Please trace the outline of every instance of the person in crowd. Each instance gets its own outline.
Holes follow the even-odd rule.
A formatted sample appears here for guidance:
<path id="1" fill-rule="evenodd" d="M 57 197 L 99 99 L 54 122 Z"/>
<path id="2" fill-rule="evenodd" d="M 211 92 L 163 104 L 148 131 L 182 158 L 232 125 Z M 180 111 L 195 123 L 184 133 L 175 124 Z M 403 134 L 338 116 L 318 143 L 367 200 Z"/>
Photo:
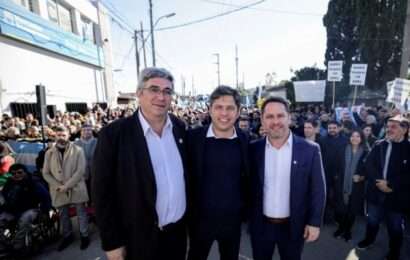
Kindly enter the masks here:
<path id="1" fill-rule="evenodd" d="M 325 205 L 326 192 L 325 179 L 321 159 L 320 149 L 318 145 L 292 134 L 290 130 L 291 121 L 288 102 L 284 99 L 279 97 L 270 97 L 262 104 L 262 121 L 267 137 L 254 142 L 250 148 L 251 176 L 251 192 L 250 231 L 253 259 L 258 260 L 272 259 L 275 247 L 278 246 L 281 259 L 288 259 L 297 260 L 301 258 L 304 241 L 311 242 L 318 239 Z"/>
<path id="2" fill-rule="evenodd" d="M 99 228 L 102 246 L 109 260 L 137 259 L 142 260 L 161 260 L 166 259 L 181 260 L 185 259 L 187 243 L 187 238 L 185 216 L 187 204 L 186 187 L 187 181 L 185 141 L 185 127 L 184 123 L 168 112 L 171 106 L 172 96 L 174 92 L 174 78 L 167 70 L 160 68 L 146 68 L 140 73 L 137 91 L 140 107 L 133 115 L 113 122 L 100 131 L 94 156 L 92 180 L 92 191 L 96 214 L 97 224 Z"/>
<path id="3" fill-rule="evenodd" d="M 250 126 L 250 122 L 249 117 L 245 116 L 240 116 L 238 122 L 238 127 L 247 135 L 248 135 L 250 141 L 255 140 L 259 137 L 254 133 L 252 132 Z"/>
<path id="4" fill-rule="evenodd" d="M 334 213 L 336 207 L 335 196 L 335 183 L 338 170 L 338 161 L 344 158 L 344 149 L 347 143 L 347 138 L 340 133 L 340 124 L 336 121 L 330 121 L 328 124 L 328 134 L 320 139 L 320 143 L 321 151 L 323 155 L 323 160 L 324 170 L 326 178 L 327 194 L 325 218 L 325 222 L 330 222 L 335 221 L 340 224 L 340 221 Z"/>
<path id="5" fill-rule="evenodd" d="M 11 149 L 8 144 L 4 142 L 0 142 L 0 175 L 3 175 L 9 172 L 9 167 L 15 163 L 15 160 L 11 154 Z"/>
<path id="6" fill-rule="evenodd" d="M 17 251 L 22 250 L 25 244 L 25 236 L 31 230 L 31 226 L 38 216 L 41 211 L 47 215 L 51 207 L 50 195 L 45 187 L 39 183 L 34 181 L 24 165 L 20 164 L 13 164 L 9 169 L 11 176 L 6 182 L 1 192 L 4 199 L 4 204 L 0 207 L 1 211 L 0 216 L 0 226 L 4 227 L 9 223 L 15 219 L 17 223 L 16 232 L 13 241 L 13 249 Z"/>
<path id="7" fill-rule="evenodd" d="M 372 125 L 364 125 L 364 128 L 363 126 L 362 130 L 364 136 L 364 140 L 363 142 L 365 146 L 366 150 L 370 151 L 374 144 L 377 140 L 378 139 L 374 136 L 373 131 Z"/>
<path id="8" fill-rule="evenodd" d="M 399 260 L 403 237 L 403 228 L 404 214 L 409 212 L 410 206 L 410 144 L 408 137 L 409 122 L 402 115 L 397 115 L 387 120 L 386 139 L 376 142 L 366 161 L 366 169 L 367 189 L 366 193 L 367 207 L 367 220 L 366 233 L 364 239 L 357 244 L 358 249 L 366 249 L 374 243 L 379 229 L 379 225 L 383 219 L 385 219 L 389 237 L 389 251 L 385 258 L 389 260 Z"/>
<path id="9" fill-rule="evenodd" d="M 363 215 L 364 193 L 364 163 L 367 155 L 367 151 L 363 141 L 364 141 L 363 133 L 359 130 L 353 130 L 349 139 L 349 141 L 344 150 L 344 157 L 338 160 L 340 163 L 336 177 L 335 195 L 336 201 L 336 211 L 340 220 L 339 226 L 333 235 L 337 238 L 342 238 L 346 241 L 350 241 L 352 236 L 351 230 L 357 215 Z"/>
<path id="10" fill-rule="evenodd" d="M 207 127 L 197 129 L 189 132 L 188 137 L 188 145 L 189 171 L 191 175 L 191 192 L 190 227 L 189 260 L 206 260 L 214 241 L 217 241 L 221 260 L 238 260 L 241 234 L 241 222 L 246 211 L 246 201 L 249 191 L 247 187 L 249 181 L 248 146 L 249 140 L 248 136 L 234 125 L 239 116 L 240 96 L 236 89 L 226 86 L 218 86 L 210 96 L 210 110 L 211 124 Z"/>
<path id="11" fill-rule="evenodd" d="M 86 168 L 84 177 L 86 181 L 87 186 L 87 190 L 90 198 L 91 184 L 91 173 L 93 158 L 97 142 L 97 140 L 93 135 L 93 131 L 92 126 L 88 124 L 84 124 L 81 129 L 81 134 L 80 138 L 73 142 L 75 144 L 83 149 L 86 161 Z"/>
<path id="12" fill-rule="evenodd" d="M 89 230 L 88 223 L 88 216 L 86 211 L 85 204 L 89 199 L 84 177 L 86 168 L 86 160 L 82 148 L 69 141 L 69 133 L 67 128 L 61 127 L 55 128 L 56 136 L 56 142 L 54 146 L 47 150 L 45 154 L 43 170 L 42 173 L 45 180 L 49 185 L 50 192 L 53 206 L 58 208 L 63 235 L 62 241 L 59 243 L 58 251 L 61 251 L 68 247 L 74 240 L 71 220 L 69 214 L 69 208 L 71 205 L 75 206 L 79 222 L 81 240 L 80 249 L 83 250 L 87 248 L 90 242 L 88 234 Z"/>
<path id="13" fill-rule="evenodd" d="M 318 143 L 320 138 L 320 134 L 318 133 L 319 129 L 318 130 L 319 125 L 317 121 L 312 119 L 304 122 L 304 135 L 305 139 Z"/>

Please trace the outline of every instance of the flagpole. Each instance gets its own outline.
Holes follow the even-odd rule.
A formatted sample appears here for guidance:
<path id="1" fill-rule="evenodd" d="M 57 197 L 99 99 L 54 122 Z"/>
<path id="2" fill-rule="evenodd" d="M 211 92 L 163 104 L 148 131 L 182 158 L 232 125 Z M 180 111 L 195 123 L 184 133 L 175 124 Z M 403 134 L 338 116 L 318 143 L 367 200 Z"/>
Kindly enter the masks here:
<path id="1" fill-rule="evenodd" d="M 332 106 L 333 110 L 335 107 L 335 81 L 333 81 L 333 93 Z"/>
<path id="2" fill-rule="evenodd" d="M 355 106 L 355 104 L 357 96 L 357 85 L 354 86 L 354 91 L 353 102 L 352 106 Z"/>

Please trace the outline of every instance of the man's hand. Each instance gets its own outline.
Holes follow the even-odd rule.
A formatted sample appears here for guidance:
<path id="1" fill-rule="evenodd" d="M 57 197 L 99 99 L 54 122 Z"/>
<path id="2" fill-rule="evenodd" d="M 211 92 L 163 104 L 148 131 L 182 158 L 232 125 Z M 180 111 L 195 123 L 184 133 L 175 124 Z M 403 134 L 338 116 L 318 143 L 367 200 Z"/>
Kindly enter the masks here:
<path id="1" fill-rule="evenodd" d="M 385 193 L 390 193 L 394 191 L 389 187 L 388 186 L 388 182 L 385 180 L 380 179 L 376 180 L 376 185 L 378 189 Z"/>
<path id="2" fill-rule="evenodd" d="M 353 182 L 357 183 L 361 181 L 361 176 L 359 175 L 353 175 Z"/>
<path id="3" fill-rule="evenodd" d="M 110 260 L 124 260 L 125 258 L 125 247 L 121 247 L 110 251 L 106 251 L 107 259 Z"/>
<path id="4" fill-rule="evenodd" d="M 61 185 L 57 187 L 56 191 L 59 192 L 63 193 L 67 191 L 67 188 L 63 185 Z"/>
<path id="5" fill-rule="evenodd" d="M 320 228 L 319 227 L 309 226 L 311 225 L 306 225 L 304 233 L 304 238 L 306 242 L 311 242 L 316 241 L 319 237 L 320 232 Z"/>

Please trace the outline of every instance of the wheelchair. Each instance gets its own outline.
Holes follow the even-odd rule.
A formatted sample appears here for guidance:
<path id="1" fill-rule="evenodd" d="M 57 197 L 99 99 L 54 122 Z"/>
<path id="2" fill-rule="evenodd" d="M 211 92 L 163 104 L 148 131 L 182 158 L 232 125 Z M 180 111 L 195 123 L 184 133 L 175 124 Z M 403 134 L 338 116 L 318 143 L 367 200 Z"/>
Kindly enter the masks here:
<path id="1" fill-rule="evenodd" d="M 5 223 L 0 229 L 0 244 L 1 248 L 0 255 L 0 259 L 17 259 L 29 257 L 39 253 L 44 246 L 59 239 L 60 233 L 60 222 L 56 209 L 50 209 L 49 213 L 40 212 L 31 225 L 31 227 L 25 235 L 23 248 L 16 250 L 14 247 L 14 238 L 18 230 L 17 224 L 18 220 L 12 220 Z"/>

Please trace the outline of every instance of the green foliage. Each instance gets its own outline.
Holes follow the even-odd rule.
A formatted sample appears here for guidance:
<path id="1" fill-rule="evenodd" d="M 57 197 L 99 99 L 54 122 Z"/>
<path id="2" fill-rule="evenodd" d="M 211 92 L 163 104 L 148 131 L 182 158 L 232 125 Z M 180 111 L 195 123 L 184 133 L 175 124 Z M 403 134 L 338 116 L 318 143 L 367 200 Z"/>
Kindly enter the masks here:
<path id="1" fill-rule="evenodd" d="M 399 75 L 400 69 L 402 43 L 407 4 L 407 0 L 370 0 L 366 1 L 354 0 L 330 0 L 328 6 L 328 10 L 322 21 L 327 31 L 327 48 L 325 56 L 325 66 L 329 60 L 344 60 L 344 69 L 343 67 L 344 78 L 341 84 L 346 87 L 349 82 L 349 71 L 352 63 L 368 63 L 366 86 L 372 89 L 385 89 L 386 82 L 392 80 Z M 347 94 L 339 92 L 350 88 L 337 88 L 337 96 Z"/>
<path id="2" fill-rule="evenodd" d="M 297 81 L 316 80 L 322 80 L 326 79 L 326 71 L 315 67 L 304 67 L 300 69 L 295 71 L 294 72 L 295 76 L 290 79 L 293 81 Z"/>

